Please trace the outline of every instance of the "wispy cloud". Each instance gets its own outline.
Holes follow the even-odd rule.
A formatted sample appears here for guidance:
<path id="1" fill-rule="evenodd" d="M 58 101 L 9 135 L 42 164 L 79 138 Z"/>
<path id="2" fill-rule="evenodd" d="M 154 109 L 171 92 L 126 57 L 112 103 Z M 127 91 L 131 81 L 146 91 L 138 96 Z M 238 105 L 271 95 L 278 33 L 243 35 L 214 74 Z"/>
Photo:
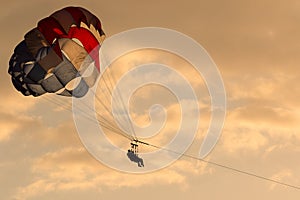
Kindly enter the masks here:
<path id="1" fill-rule="evenodd" d="M 123 187 L 134 187 L 132 188 L 154 185 L 159 185 L 174 184 L 188 187 L 188 183 L 186 181 L 186 173 L 198 175 L 209 172 L 206 169 L 206 165 L 198 165 L 193 164 L 189 161 L 184 160 L 180 160 L 172 165 L 170 168 L 164 169 L 158 172 L 139 175 L 120 173 L 104 166 L 90 156 L 88 154 L 84 148 L 81 147 L 77 148 L 66 148 L 59 151 L 48 153 L 34 160 L 32 167 L 32 171 L 34 178 L 32 182 L 25 186 L 19 188 L 18 192 L 15 196 L 16 199 L 28 199 L 46 194 L 55 191 L 89 190 L 95 190 L 101 192 L 101 190 L 106 188 L 115 189 Z"/>

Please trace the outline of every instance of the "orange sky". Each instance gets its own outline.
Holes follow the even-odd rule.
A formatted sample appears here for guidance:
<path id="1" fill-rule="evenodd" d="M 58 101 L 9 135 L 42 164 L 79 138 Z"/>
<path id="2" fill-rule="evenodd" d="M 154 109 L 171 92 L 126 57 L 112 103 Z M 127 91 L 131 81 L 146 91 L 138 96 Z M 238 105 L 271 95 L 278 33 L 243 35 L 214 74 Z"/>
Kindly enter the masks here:
<path id="1" fill-rule="evenodd" d="M 294 0 L 282 1 L 205 1 L 193 0 L 183 1 L 171 0 L 159 1 L 155 0 L 149 1 L 128 0 L 120 1 L 52 1 L 36 0 L 20 1 L 10 0 L 2 3 L 0 10 L 1 39 L 0 58 L 1 67 L 0 90 L 1 99 L 0 110 L 0 199 L 26 200 L 71 199 L 77 200 L 84 199 L 171 199 L 175 200 L 188 199 L 242 199 L 246 200 L 259 199 L 299 199 L 300 191 L 236 173 L 189 159 L 182 158 L 170 166 L 160 171 L 141 175 L 134 175 L 118 172 L 104 166 L 98 162 L 85 150 L 78 137 L 71 113 L 62 109 L 40 98 L 24 97 L 14 89 L 7 73 L 9 59 L 16 44 L 22 39 L 24 34 L 36 25 L 38 20 L 65 6 L 80 5 L 91 11 L 103 21 L 104 29 L 108 37 L 125 30 L 138 27 L 155 26 L 170 28 L 186 34 L 193 38 L 207 50 L 219 68 L 226 88 L 228 101 L 227 116 L 222 135 L 217 145 L 209 157 L 210 160 L 295 185 L 300 185 L 300 164 L 299 101 L 300 97 L 299 84 L 300 47 L 299 42 L 300 3 Z M 189 150 L 190 154 L 197 155 L 201 141 L 196 140 Z M 199 128 L 206 129 L 205 123 Z"/>

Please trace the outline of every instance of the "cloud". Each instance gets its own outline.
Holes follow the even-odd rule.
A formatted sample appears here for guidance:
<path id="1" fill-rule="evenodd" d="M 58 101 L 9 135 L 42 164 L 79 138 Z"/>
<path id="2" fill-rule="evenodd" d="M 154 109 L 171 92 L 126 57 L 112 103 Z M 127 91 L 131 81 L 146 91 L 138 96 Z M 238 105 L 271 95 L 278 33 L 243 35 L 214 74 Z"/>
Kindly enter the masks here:
<path id="1" fill-rule="evenodd" d="M 88 154 L 82 145 L 78 137 L 74 126 L 74 122 L 70 120 L 70 116 L 66 112 L 52 110 L 56 106 L 49 108 L 50 102 L 41 102 L 40 105 L 35 104 L 32 108 L 35 114 L 29 117 L 25 114 L 33 111 L 23 111 L 23 115 L 6 114 L 2 119 L 10 120 L 14 118 L 18 124 L 17 128 L 12 132 L 10 140 L 5 141 L 5 146 L 8 146 L 22 143 L 23 145 L 18 147 L 16 155 L 7 155 L 10 160 L 25 156 L 29 160 L 27 164 L 32 169 L 29 173 L 30 179 L 16 185 L 18 189 L 14 195 L 15 199 L 29 199 L 42 197 L 44 195 L 50 195 L 56 192 L 70 192 L 75 190 L 100 192 L 105 189 L 115 190 L 119 188 L 133 188 L 145 186 L 167 185 L 180 185 L 182 189 L 190 187 L 187 181 L 188 174 L 199 176 L 204 173 L 212 173 L 207 171 L 206 165 L 195 164 L 188 160 L 182 159 L 176 162 L 169 167 L 156 173 L 141 175 L 124 174 L 103 166 Z M 167 107 L 170 113 L 169 124 L 165 129 L 170 131 L 163 137 L 167 140 L 169 135 L 175 127 L 171 124 L 177 121 L 180 114 L 178 110 L 178 105 L 174 104 Z M 193 108 L 189 107 L 191 115 L 187 117 L 193 117 Z M 186 100 L 182 103 L 189 105 L 189 101 Z M 47 112 L 35 108 L 40 107 Z M 65 120 L 62 123 L 60 118 Z"/>
<path id="2" fill-rule="evenodd" d="M 32 121 L 32 118 L 27 116 L 22 113 L 16 115 L 11 113 L 6 113 L 5 110 L 6 112 L 5 108 L 3 112 L 2 110 L 0 113 L 0 126 L 1 132 L 0 139 L 0 143 L 3 142 L 7 142 L 11 137 L 11 136 L 17 132 L 22 130 L 24 124 L 28 122 Z"/>
<path id="3" fill-rule="evenodd" d="M 270 179 L 271 179 L 281 182 L 291 182 L 291 179 L 293 179 L 293 175 L 294 176 L 291 170 L 287 169 L 284 169 L 280 171 L 273 175 L 272 175 Z M 274 190 L 277 186 L 278 188 L 278 184 L 274 183 L 269 186 L 270 191 L 271 190 Z"/>
<path id="4" fill-rule="evenodd" d="M 32 182 L 25 186 L 18 189 L 18 192 L 15 196 L 16 199 L 29 199 L 35 197 L 41 197 L 47 193 L 56 192 L 78 190 L 95 190 L 99 192 L 104 189 L 108 188 L 112 190 L 119 188 L 130 187 L 136 188 L 144 186 L 174 184 L 188 187 L 188 183 L 186 181 L 186 175 L 189 174 L 200 175 L 204 173 L 208 173 L 206 169 L 206 165 L 195 165 L 189 161 L 183 159 L 176 162 L 170 167 L 154 173 L 149 173 L 141 175 L 137 174 L 128 174 L 118 172 L 104 166 L 98 162 L 87 153 L 84 148 L 80 147 L 81 148 L 66 148 L 59 150 L 61 151 L 50 152 L 35 159 L 32 165 L 32 171 L 34 178 Z"/>
<path id="5" fill-rule="evenodd" d="M 299 11 L 299 2 L 294 1 L 278 2 L 271 1 L 255 3 L 242 1 L 211 2 L 193 1 L 183 5 L 181 1 L 168 2 L 150 1 L 146 3 L 132 0 L 129 5 L 127 1 L 103 3 L 88 2 L 83 5 L 102 18 L 105 30 L 108 36 L 129 28 L 145 26 L 161 26 L 175 29 L 184 32 L 203 44 L 218 65 L 227 89 L 228 99 L 228 114 L 222 137 L 213 155 L 221 160 L 249 163 L 249 168 L 254 168 L 282 181 L 298 183 L 299 149 L 299 81 L 299 44 L 294 41 L 299 41 Z M 67 196 L 77 189 L 89 191 L 105 188 L 138 187 L 140 185 L 155 186 L 156 182 L 166 185 L 170 184 L 179 185 L 189 184 L 189 178 L 201 174 L 194 170 L 198 167 L 186 160 L 181 160 L 157 174 L 148 174 L 144 176 L 121 174 L 100 165 L 83 150 L 70 116 L 57 107 L 57 112 L 53 112 L 54 107 L 49 104 L 40 103 L 38 99 L 21 96 L 12 86 L 7 73 L 7 62 L 14 46 L 22 39 L 24 33 L 34 27 L 37 21 L 70 2 L 30 1 L 23 3 L 12 1 L 2 2 L 0 23 L 3 28 L 2 38 L 1 65 L 0 74 L 4 74 L 0 80 L 1 86 L 0 123 L 1 169 L 5 169 L 6 163 L 17 163 L 9 165 L 9 170 L 2 170 L 1 178 L 3 185 L 14 176 L 10 190 L 19 187 L 17 197 L 30 199 L 48 193 L 52 196 L 55 191 L 67 191 Z M 186 70 L 184 62 L 178 64 L 183 67 L 182 71 L 192 82 L 201 98 L 204 90 L 199 90 L 198 78 L 194 83 L 192 70 Z M 225 185 L 215 194 L 217 199 L 228 195 L 232 199 L 227 180 Z M 277 187 L 273 187 L 272 193 L 267 196 L 271 199 L 281 199 L 280 195 L 276 196 Z M 202 134 L 208 128 L 204 126 L 209 120 L 200 122 Z M 241 178 L 234 184 L 238 186 L 245 185 L 245 179 Z M 265 195 L 265 190 L 256 189 L 256 184 L 251 191 L 260 191 Z M 242 193 L 241 197 L 249 199 L 253 196 Z M 200 193 L 193 192 L 185 197 L 192 197 Z M 207 193 L 214 190 L 216 185 L 207 189 Z M 151 93 L 145 92 L 145 97 L 151 97 Z M 172 190 L 170 197 L 177 199 Z M 297 193 L 289 199 L 297 199 Z M 32 171 L 25 171 L 30 166 Z M 6 192 L 2 197 L 7 199 Z M 172 58 L 170 62 L 179 60 Z M 178 114 L 173 110 L 172 115 Z M 156 186 L 155 191 L 160 191 Z M 285 196 L 290 194 L 280 193 Z"/>
<path id="6" fill-rule="evenodd" d="M 264 148 L 267 144 L 268 146 L 268 141 L 267 137 L 266 137 L 257 130 L 252 130 L 248 128 L 242 127 L 237 127 L 234 129 L 224 130 L 222 138 L 222 142 L 221 144 L 225 151 L 229 153 L 236 153 L 238 154 L 245 151 L 248 152 L 255 152 L 260 151 L 263 146 Z"/>
<path id="7" fill-rule="evenodd" d="M 11 134 L 18 128 L 18 125 L 15 121 L 15 123 L 10 121 L 6 119 L 2 119 L 4 118 L 0 119 L 0 130 L 1 128 L 0 142 L 9 140 Z M 2 115 L 1 117 L 3 117 Z"/>
<path id="8" fill-rule="evenodd" d="M 228 112 L 225 124 L 219 145 L 224 146 L 224 152 L 232 153 L 236 153 L 238 154 L 244 151 L 252 154 L 261 151 L 263 151 L 277 142 L 277 145 L 283 144 L 291 141 L 292 137 L 298 141 L 300 139 L 299 128 L 297 125 L 297 121 L 298 116 L 295 111 L 278 107 L 272 107 L 259 103 L 254 103 L 257 101 L 252 101 L 251 103 L 244 105 L 240 105 L 238 108 L 232 109 Z"/>

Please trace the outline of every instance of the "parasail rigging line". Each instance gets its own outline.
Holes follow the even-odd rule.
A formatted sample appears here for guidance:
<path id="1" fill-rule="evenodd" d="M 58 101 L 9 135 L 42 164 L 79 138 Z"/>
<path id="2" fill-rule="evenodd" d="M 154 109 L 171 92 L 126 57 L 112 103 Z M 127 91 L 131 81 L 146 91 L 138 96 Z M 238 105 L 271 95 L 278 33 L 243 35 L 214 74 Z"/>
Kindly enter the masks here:
<path id="1" fill-rule="evenodd" d="M 122 94 L 118 87 L 116 87 L 117 82 L 115 77 L 111 69 L 109 67 L 105 69 L 109 72 L 104 73 L 103 78 L 104 83 L 106 87 L 107 88 L 111 98 L 113 98 L 113 94 L 112 92 L 114 88 L 116 91 L 116 95 L 114 96 L 116 99 L 116 104 L 117 102 L 119 109 L 120 107 L 123 112 L 125 114 L 120 116 L 125 116 L 123 119 L 124 122 L 129 126 L 131 133 L 135 139 L 137 138 L 133 125 L 128 112 L 126 108 Z M 122 124 L 119 120 L 119 124 L 121 125 Z M 105 77 L 106 74 L 106 79 Z"/>
<path id="2" fill-rule="evenodd" d="M 99 114 L 98 114 L 101 119 L 97 119 L 96 121 L 95 117 L 94 119 L 90 112 L 87 112 L 78 106 L 75 108 L 82 113 L 84 117 L 90 120 L 94 123 L 98 124 L 112 132 L 121 136 L 128 139 L 128 140 L 132 140 L 133 138 L 129 135 L 125 133 L 116 127 L 110 122 L 102 116 Z M 45 96 L 41 99 L 43 99 L 58 106 L 60 106 L 65 110 L 72 112 L 74 112 L 73 111 L 72 107 L 64 104 L 66 102 L 57 102 L 57 97 L 55 100 L 50 97 L 46 96 Z M 84 104 L 82 104 L 88 107 L 86 108 L 93 109 L 88 106 L 89 105 Z"/>
<path id="3" fill-rule="evenodd" d="M 122 126 L 124 123 L 123 123 L 117 118 L 115 118 L 113 111 L 105 104 L 104 100 L 107 99 L 105 100 L 109 103 L 107 104 L 112 104 L 112 100 L 113 96 L 112 97 L 113 84 L 111 80 L 107 76 L 103 75 L 101 80 L 103 80 L 104 84 L 105 84 L 105 88 L 101 88 L 107 90 L 105 91 L 109 93 L 109 95 L 103 95 L 103 93 L 105 92 L 101 91 L 102 96 L 100 97 L 100 94 L 95 93 L 92 89 L 91 92 L 95 95 L 95 100 L 103 106 L 103 107 L 109 115 L 111 117 L 112 121 L 116 120 L 117 121 L 119 126 Z M 129 118 L 125 123 L 129 123 L 131 126 L 132 133 L 134 130 L 127 112 L 126 113 L 126 108 L 124 103 L 122 103 L 123 101 L 118 98 L 121 94 L 119 91 L 116 96 L 115 95 L 117 101 L 116 102 L 117 105 L 120 110 L 125 111 L 125 117 Z M 121 129 L 122 128 L 118 127 L 117 128 L 133 140 L 135 138 L 130 134 L 126 133 L 126 129 L 121 130 Z M 102 115 L 102 114 L 96 111 L 97 115 L 105 119 Z M 109 86 L 107 82 L 111 83 L 110 84 L 110 86 Z M 114 123 L 112 122 L 107 122 L 110 123 Z M 110 73 L 106 73 L 104 74 L 108 74 Z M 105 80 L 108 79 L 109 81 Z M 101 97 L 103 97 L 105 98 L 101 98 Z M 93 111 L 92 108 L 91 111 Z"/>
<path id="4" fill-rule="evenodd" d="M 212 161 L 206 160 L 207 159 L 202 159 L 192 155 L 184 153 L 182 153 L 163 147 L 145 142 L 136 139 L 135 142 L 138 143 L 156 148 L 156 149 L 160 149 L 165 151 L 179 155 L 196 160 L 212 165 L 235 172 L 241 174 L 242 174 L 259 179 L 274 183 L 280 185 L 295 189 L 300 190 L 300 186 L 298 186 L 287 183 L 277 180 L 260 175 L 254 173 L 229 166 Z"/>
<path id="5" fill-rule="evenodd" d="M 179 152 L 163 147 L 149 143 L 140 140 L 136 138 L 134 139 L 127 134 L 126 134 L 119 130 L 112 130 L 112 127 L 107 126 L 107 125 L 102 122 L 96 120 L 91 117 L 91 114 L 87 113 L 83 111 L 84 115 L 95 123 L 99 123 L 105 128 L 128 139 L 137 143 L 153 147 L 154 148 L 163 150 L 172 153 L 180 155 L 184 157 L 190 158 L 196 160 L 212 165 L 235 172 L 241 174 L 242 174 L 270 182 L 284 186 L 295 189 L 300 190 L 300 187 L 298 186 L 283 182 L 273 179 L 247 171 L 239 169 L 229 166 L 212 161 L 206 160 L 207 159 L 202 159 L 192 155 L 184 153 L 183 154 Z M 72 112 L 72 109 L 68 106 L 57 102 L 47 96 L 44 96 L 46 100 L 47 100 L 59 106 L 62 106 L 63 108 Z"/>
<path id="6" fill-rule="evenodd" d="M 63 104 L 66 102 L 57 102 L 58 99 L 56 98 L 55 100 L 49 97 L 45 96 L 44 97 L 43 99 L 44 99 L 52 103 L 61 107 L 65 110 L 67 110 L 71 112 L 73 111 L 72 108 L 72 106 Z M 76 108 L 84 115 L 85 115 L 85 117 L 92 121 L 96 121 L 96 123 L 99 123 L 100 121 L 98 121 L 92 118 L 92 115 L 87 113 L 88 112 L 84 112 L 80 107 Z M 106 125 L 106 126 L 104 127 L 111 129 L 113 128 L 111 127 L 110 127 Z M 102 122 L 100 123 L 104 125 L 106 124 L 103 124 Z"/>

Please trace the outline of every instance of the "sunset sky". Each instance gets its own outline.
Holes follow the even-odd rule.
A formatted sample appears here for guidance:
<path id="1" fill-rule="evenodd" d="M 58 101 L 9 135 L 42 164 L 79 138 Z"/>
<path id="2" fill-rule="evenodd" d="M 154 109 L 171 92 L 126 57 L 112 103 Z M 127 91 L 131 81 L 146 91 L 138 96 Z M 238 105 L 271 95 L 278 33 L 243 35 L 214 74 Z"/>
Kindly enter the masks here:
<path id="1" fill-rule="evenodd" d="M 295 0 L 280 1 L 262 0 L 243 1 L 233 0 L 213 0 L 209 1 L 195 0 L 180 1 L 176 0 L 153 1 L 134 0 L 112 1 L 56 1 L 34 0 L 21 1 L 12 0 L 1 2 L 0 15 L 1 37 L 0 60 L 0 98 L 0 199 L 15 200 L 38 200 L 125 199 L 170 199 L 174 200 L 189 199 L 212 199 L 245 200 L 262 199 L 279 200 L 284 199 L 295 200 L 300 198 L 300 190 L 294 189 L 211 165 L 192 159 L 184 157 L 165 168 L 155 172 L 143 174 L 133 174 L 120 172 L 103 165 L 89 154 L 79 139 L 73 119 L 72 113 L 42 98 L 24 97 L 13 87 L 8 72 L 8 62 L 15 46 L 22 40 L 25 33 L 34 28 L 39 20 L 66 6 L 80 6 L 86 8 L 101 19 L 107 37 L 129 29 L 141 27 L 164 27 L 184 33 L 194 39 L 206 49 L 218 67 L 226 89 L 227 99 L 227 114 L 221 138 L 207 160 L 300 187 L 300 72 L 300 2 Z M 183 68 L 188 64 L 174 56 L 164 53 L 162 61 L 182 72 L 192 83 L 200 100 L 200 108 L 203 112 L 197 137 L 187 153 L 191 155 L 197 156 L 210 117 L 207 100 L 207 91 L 203 91 L 203 82 L 194 80 L 192 68 Z M 144 101 L 137 101 L 136 108 L 147 109 L 153 103 L 159 103 L 160 89 L 154 95 L 155 88 L 137 93 Z M 167 107 L 169 120 L 165 128 L 171 130 L 178 120 L 175 116 L 177 109 L 171 94 L 166 101 L 160 102 Z M 154 52 L 146 51 L 130 55 L 141 59 L 143 55 L 152 55 L 135 62 L 151 62 L 151 58 L 160 59 Z M 58 102 L 70 107 L 71 100 L 66 100 L 62 97 L 57 97 Z M 169 138 L 164 135 L 161 140 L 165 141 Z M 154 136 L 153 141 L 159 142 Z M 126 61 L 119 61 L 125 65 Z"/>

